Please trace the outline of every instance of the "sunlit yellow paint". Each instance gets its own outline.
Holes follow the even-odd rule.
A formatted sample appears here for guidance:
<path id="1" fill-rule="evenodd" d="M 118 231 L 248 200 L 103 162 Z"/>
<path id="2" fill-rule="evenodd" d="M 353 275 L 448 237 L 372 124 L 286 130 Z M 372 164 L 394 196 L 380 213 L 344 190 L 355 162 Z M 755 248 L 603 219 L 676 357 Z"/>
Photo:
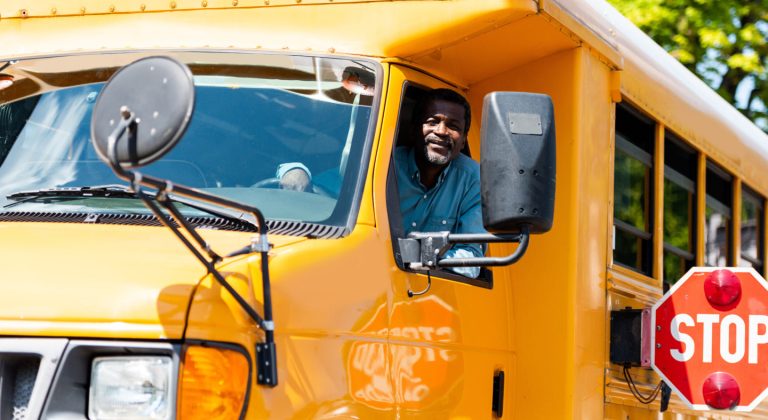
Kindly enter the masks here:
<path id="1" fill-rule="evenodd" d="M 615 101 L 627 100 L 658 120 L 657 140 L 668 127 L 710 158 L 765 196 L 768 182 L 756 168 L 765 168 L 768 158 L 750 145 L 751 131 L 711 114 L 703 125 L 691 92 L 669 98 L 670 74 L 638 59 L 637 46 L 615 34 L 622 25 L 603 21 L 585 2 L 558 0 L 353 1 L 349 0 L 230 0 L 142 2 L 84 0 L 59 4 L 15 0 L 0 4 L 0 60 L 68 54 L 90 54 L 109 51 L 186 49 L 235 50 L 246 54 L 259 51 L 360 56 L 380 62 L 383 85 L 375 135 L 355 230 L 339 240 L 270 236 L 270 259 L 279 378 L 277 388 L 259 387 L 252 376 L 246 418 L 491 418 L 491 383 L 494 371 L 505 371 L 504 419 L 657 419 L 657 404 L 648 409 L 634 401 L 608 358 L 608 314 L 611 309 L 648 306 L 661 296 L 661 267 L 657 261 L 651 278 L 611 264 L 611 238 L 613 206 L 613 121 Z M 405 83 L 463 90 L 473 106 L 469 143 L 476 159 L 479 155 L 482 100 L 486 93 L 503 90 L 545 93 L 554 98 L 557 133 L 557 189 L 554 228 L 547 234 L 533 237 L 526 257 L 511 267 L 495 268 L 491 290 L 434 277 L 429 294 L 409 299 L 406 291 L 425 287 L 425 275 L 402 272 L 394 261 L 386 187 Z M 254 344 L 264 338 L 262 332 L 166 228 L 40 223 L 1 223 L 0 234 L 3 280 L 0 296 L 0 333 L 7 336 L 40 336 L 220 342 L 236 346 L 254 360 Z M 218 268 L 247 301 L 261 310 L 260 256 L 249 255 L 223 260 Z M 248 245 L 252 234 L 201 230 L 202 235 L 223 253 Z M 663 149 L 659 141 L 654 181 L 661 201 Z M 644 387 L 657 379 L 645 369 L 632 370 Z M 511 253 L 513 245 L 493 245 L 491 255 Z M 691 415 L 673 398 L 672 412 Z M 654 256 L 661 258 L 662 241 L 654 238 Z M 656 214 L 656 237 L 662 234 L 663 217 Z M 68 68 L 47 69 L 66 77 Z"/>

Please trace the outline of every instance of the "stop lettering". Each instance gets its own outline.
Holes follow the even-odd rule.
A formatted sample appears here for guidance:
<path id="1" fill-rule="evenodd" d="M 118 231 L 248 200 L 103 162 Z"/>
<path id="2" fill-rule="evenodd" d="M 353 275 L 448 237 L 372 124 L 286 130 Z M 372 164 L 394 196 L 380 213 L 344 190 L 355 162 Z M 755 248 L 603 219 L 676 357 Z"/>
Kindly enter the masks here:
<path id="1" fill-rule="evenodd" d="M 751 410 L 764 398 L 768 384 L 768 285 L 757 272 L 750 268 L 693 268 L 652 308 L 652 343 L 651 362 L 654 369 L 691 408 L 704 410 L 711 409 Z"/>

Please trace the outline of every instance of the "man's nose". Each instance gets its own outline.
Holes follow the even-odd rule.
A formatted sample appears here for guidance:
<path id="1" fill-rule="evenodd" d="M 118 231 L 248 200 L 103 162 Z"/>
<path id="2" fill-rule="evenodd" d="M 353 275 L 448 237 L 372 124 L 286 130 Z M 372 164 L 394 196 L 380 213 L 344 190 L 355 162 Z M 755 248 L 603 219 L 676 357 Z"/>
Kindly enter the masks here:
<path id="1" fill-rule="evenodd" d="M 445 121 L 442 121 L 435 127 L 434 132 L 439 135 L 443 135 L 447 134 L 447 127 Z"/>

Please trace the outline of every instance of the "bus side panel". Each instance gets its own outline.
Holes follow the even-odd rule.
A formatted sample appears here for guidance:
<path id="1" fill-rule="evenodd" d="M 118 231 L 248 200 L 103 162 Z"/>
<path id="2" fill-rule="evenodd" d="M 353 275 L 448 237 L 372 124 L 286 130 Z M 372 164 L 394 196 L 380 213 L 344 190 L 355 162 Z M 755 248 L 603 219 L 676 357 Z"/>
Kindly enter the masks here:
<path id="1" fill-rule="evenodd" d="M 494 373 L 501 369 L 509 379 L 514 374 L 513 357 L 510 351 L 508 312 L 508 284 L 504 281 L 495 281 L 492 288 L 481 287 L 434 275 L 428 292 L 420 296 L 408 297 L 408 290 L 420 291 L 426 288 L 427 278 L 424 274 L 406 272 L 394 267 L 391 273 L 392 306 L 389 310 L 389 351 L 394 397 L 399 416 L 406 418 L 434 419 L 441 418 L 491 418 Z M 393 65 L 391 69 L 385 116 L 376 165 L 376 194 L 374 200 L 377 211 L 377 228 L 383 230 L 388 227 L 387 211 L 396 211 L 397 207 L 385 209 L 385 183 L 395 131 L 386 132 L 399 125 L 400 96 L 405 82 L 428 88 L 447 87 L 443 82 L 410 68 Z M 479 124 L 480 107 L 476 107 L 474 126 Z M 511 398 L 505 400 L 506 410 L 510 409 Z"/>
<path id="2" fill-rule="evenodd" d="M 511 418 L 537 419 L 600 418 L 603 414 L 602 392 L 604 356 L 604 290 L 608 181 L 610 108 L 607 69 L 590 56 L 587 48 L 576 48 L 537 60 L 472 86 L 470 96 L 473 107 L 480 107 L 485 94 L 494 90 L 545 93 L 554 99 L 557 136 L 557 186 L 554 226 L 548 234 L 533 237 L 526 257 L 511 267 L 495 269 L 495 282 L 510 284 L 510 320 L 517 375 L 510 379 L 506 397 L 513 400 Z M 493 246 L 494 254 L 499 255 L 512 250 L 513 246 Z M 593 72 L 586 81 L 583 74 Z"/>

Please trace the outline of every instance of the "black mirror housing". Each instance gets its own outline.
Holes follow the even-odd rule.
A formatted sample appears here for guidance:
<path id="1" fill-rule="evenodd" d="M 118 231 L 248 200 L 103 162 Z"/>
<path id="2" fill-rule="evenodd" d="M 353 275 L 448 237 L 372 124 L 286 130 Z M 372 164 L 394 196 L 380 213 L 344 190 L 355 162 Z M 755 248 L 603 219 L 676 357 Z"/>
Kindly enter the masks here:
<path id="1" fill-rule="evenodd" d="M 193 114 L 195 100 L 193 75 L 186 65 L 172 58 L 164 56 L 155 56 L 140 59 L 118 70 L 102 89 L 96 102 L 91 121 L 91 135 L 94 148 L 102 160 L 111 165 L 118 165 L 124 169 L 144 166 L 162 157 L 172 149 L 184 134 Z M 116 142 L 127 130 L 129 139 L 118 144 L 109 145 Z"/>
<path id="2" fill-rule="evenodd" d="M 553 224 L 556 178 L 556 147 L 553 103 L 549 96 L 540 94 L 509 92 L 491 92 L 484 99 L 482 121 L 481 164 L 481 188 L 484 226 L 490 232 L 505 233 L 520 232 L 522 225 L 527 225 L 531 234 L 548 232 Z"/>

